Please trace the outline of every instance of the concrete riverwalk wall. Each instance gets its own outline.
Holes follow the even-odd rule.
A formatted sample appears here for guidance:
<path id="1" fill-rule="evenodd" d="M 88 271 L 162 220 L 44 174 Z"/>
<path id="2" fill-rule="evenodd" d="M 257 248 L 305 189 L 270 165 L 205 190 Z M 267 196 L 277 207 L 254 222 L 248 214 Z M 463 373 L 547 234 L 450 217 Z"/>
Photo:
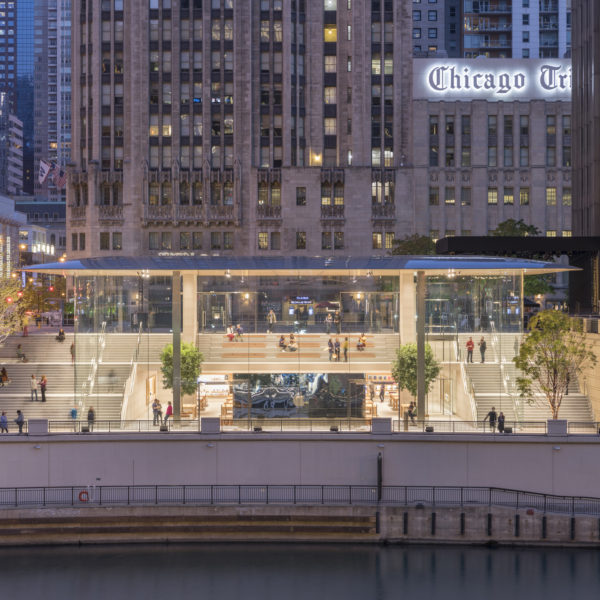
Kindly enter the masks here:
<path id="1" fill-rule="evenodd" d="M 426 434 L 381 435 L 365 434 L 274 434 L 265 432 L 240 434 L 104 434 L 13 436 L 1 438 L 0 487 L 118 485 L 245 485 L 306 484 L 375 485 L 377 481 L 377 457 L 380 452 L 383 460 L 383 484 L 387 486 L 401 485 L 468 486 L 498 487 L 552 494 L 600 497 L 600 438 L 596 436 L 561 436 Z"/>
<path id="2" fill-rule="evenodd" d="M 471 506 L 461 508 L 346 506 L 270 506 L 161 506 L 22 509 L 5 509 L 0 511 L 0 546 L 118 543 L 245 542 L 412 543 L 600 546 L 599 518 L 581 516 L 575 517 L 549 514 L 523 509 Z"/>

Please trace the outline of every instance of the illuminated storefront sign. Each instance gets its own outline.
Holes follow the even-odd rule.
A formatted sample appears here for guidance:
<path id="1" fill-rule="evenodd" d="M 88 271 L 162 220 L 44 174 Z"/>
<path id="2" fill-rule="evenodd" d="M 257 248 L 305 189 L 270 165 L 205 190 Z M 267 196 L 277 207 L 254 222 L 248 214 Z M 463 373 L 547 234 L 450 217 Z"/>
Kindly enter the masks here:
<path id="1" fill-rule="evenodd" d="M 465 60 L 415 59 L 413 63 L 414 73 L 413 99 L 424 99 L 432 101 L 465 101 L 474 100 L 501 101 L 530 100 L 571 101 L 572 78 L 571 61 L 555 59 L 483 59 Z"/>

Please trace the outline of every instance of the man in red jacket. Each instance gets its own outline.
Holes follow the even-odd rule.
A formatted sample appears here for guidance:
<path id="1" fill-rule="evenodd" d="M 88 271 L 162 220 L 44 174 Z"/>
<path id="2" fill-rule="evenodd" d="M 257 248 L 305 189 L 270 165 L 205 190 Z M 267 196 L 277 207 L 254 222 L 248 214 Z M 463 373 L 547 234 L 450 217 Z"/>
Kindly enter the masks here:
<path id="1" fill-rule="evenodd" d="M 470 337 L 466 344 L 467 354 L 467 361 L 465 362 L 473 362 L 473 357 L 474 343 L 472 339 L 472 337 Z"/>

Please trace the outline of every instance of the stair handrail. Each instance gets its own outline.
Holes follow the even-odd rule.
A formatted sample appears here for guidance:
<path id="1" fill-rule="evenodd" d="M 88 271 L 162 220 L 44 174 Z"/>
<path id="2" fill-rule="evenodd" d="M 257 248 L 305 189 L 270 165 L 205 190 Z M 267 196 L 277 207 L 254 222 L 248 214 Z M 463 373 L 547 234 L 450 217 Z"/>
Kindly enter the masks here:
<path id="1" fill-rule="evenodd" d="M 123 387 L 123 393 L 121 405 L 121 420 L 126 420 L 126 414 L 127 414 L 129 398 L 133 392 L 137 373 L 137 367 L 143 330 L 142 323 L 140 322 L 138 329 L 136 344 L 133 354 L 130 361 L 130 373 Z"/>
<path id="2" fill-rule="evenodd" d="M 465 394 L 469 400 L 471 411 L 472 420 L 475 421 L 477 420 L 477 406 L 476 404 L 474 387 L 470 376 L 467 371 L 464 363 L 460 360 L 461 375 L 462 377 L 464 390 Z"/>
<path id="3" fill-rule="evenodd" d="M 103 321 L 101 325 L 100 334 L 98 340 L 98 352 L 96 356 L 92 357 L 91 364 L 91 370 L 88 376 L 89 386 L 88 395 L 92 395 L 94 387 L 99 363 L 101 362 L 101 360 L 105 343 L 106 321 Z"/>

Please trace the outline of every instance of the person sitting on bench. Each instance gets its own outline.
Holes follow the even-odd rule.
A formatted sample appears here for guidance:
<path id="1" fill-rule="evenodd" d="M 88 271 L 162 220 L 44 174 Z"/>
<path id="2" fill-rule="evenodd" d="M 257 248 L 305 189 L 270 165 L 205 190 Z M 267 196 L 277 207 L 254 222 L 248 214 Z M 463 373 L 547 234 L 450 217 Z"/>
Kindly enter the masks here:
<path id="1" fill-rule="evenodd" d="M 366 347 L 366 337 L 364 333 L 359 336 L 359 338 L 357 344 L 357 350 L 359 351 L 363 351 Z"/>
<path id="2" fill-rule="evenodd" d="M 230 325 L 227 327 L 227 331 L 226 336 L 229 340 L 231 342 L 233 341 L 235 336 L 234 329 L 232 325 Z"/>
<path id="3" fill-rule="evenodd" d="M 287 347 L 287 346 L 284 334 L 283 336 L 282 334 L 279 339 L 278 346 L 282 351 L 285 351 Z"/>
<path id="4" fill-rule="evenodd" d="M 298 343 L 292 333 L 290 336 L 290 342 L 287 347 L 287 351 L 294 352 L 298 350 Z"/>
<path id="5" fill-rule="evenodd" d="M 64 329 L 60 328 L 58 334 L 55 338 L 58 342 L 63 342 L 65 339 L 65 334 Z"/>

